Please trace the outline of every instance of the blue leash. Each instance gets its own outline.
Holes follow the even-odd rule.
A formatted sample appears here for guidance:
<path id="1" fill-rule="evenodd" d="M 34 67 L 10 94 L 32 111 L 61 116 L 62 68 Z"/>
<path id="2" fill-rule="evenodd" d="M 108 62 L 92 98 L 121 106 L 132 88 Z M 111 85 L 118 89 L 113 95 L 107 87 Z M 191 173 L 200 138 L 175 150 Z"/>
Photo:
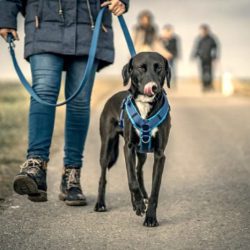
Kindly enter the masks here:
<path id="1" fill-rule="evenodd" d="M 24 87 L 35 100 L 41 104 L 49 106 L 61 106 L 68 103 L 78 95 L 84 88 L 89 79 L 94 62 L 97 48 L 100 31 L 102 23 L 103 15 L 106 9 L 107 8 L 102 8 L 99 12 L 96 20 L 95 29 L 94 29 L 90 48 L 89 53 L 88 60 L 85 72 L 82 80 L 79 86 L 73 94 L 69 98 L 62 102 L 56 104 L 47 102 L 43 100 L 38 96 L 29 83 L 26 79 L 19 66 L 15 55 L 14 46 L 15 48 L 14 41 L 14 36 L 10 33 L 8 34 L 7 41 L 9 44 L 10 53 L 13 63 L 14 67 L 19 78 L 21 82 Z M 126 40 L 127 45 L 132 58 L 136 53 L 130 34 L 123 16 L 119 16 L 118 19 Z"/>

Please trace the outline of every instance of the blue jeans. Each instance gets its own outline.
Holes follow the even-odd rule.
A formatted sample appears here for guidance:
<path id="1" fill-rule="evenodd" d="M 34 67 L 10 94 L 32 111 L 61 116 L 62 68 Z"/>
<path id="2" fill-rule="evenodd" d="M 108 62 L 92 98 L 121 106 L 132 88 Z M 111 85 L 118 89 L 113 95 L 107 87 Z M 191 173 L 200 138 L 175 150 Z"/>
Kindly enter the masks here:
<path id="1" fill-rule="evenodd" d="M 32 76 L 33 88 L 38 95 L 44 100 L 53 103 L 57 101 L 60 89 L 62 72 L 64 70 L 66 71 L 65 94 L 66 98 L 70 96 L 76 89 L 79 85 L 81 81 L 86 67 L 87 61 L 87 57 L 65 56 L 47 53 L 30 56 L 30 61 Z M 88 130 L 90 115 L 90 99 L 96 71 L 98 66 L 98 61 L 96 59 L 91 76 L 82 93 L 81 93 L 66 106 L 65 138 L 64 157 L 64 166 L 79 168 L 82 166 L 82 162 L 84 146 Z M 35 99 L 31 98 L 29 117 L 29 143 L 28 147 L 27 158 L 38 157 L 46 161 L 49 161 L 49 155 L 54 126 L 56 108 L 40 104 Z"/>

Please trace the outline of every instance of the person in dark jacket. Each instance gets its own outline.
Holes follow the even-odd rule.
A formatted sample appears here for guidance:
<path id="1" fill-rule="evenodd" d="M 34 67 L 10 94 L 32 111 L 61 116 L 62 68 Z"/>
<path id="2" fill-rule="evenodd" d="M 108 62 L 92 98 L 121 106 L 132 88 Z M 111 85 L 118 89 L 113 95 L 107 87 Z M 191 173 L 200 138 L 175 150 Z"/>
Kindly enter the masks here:
<path id="1" fill-rule="evenodd" d="M 101 7 L 108 6 L 109 10 L 105 12 L 95 60 L 91 75 L 84 91 L 68 104 L 66 110 L 64 160 L 64 165 L 59 198 L 69 205 L 86 205 L 86 198 L 83 193 L 80 183 L 80 172 L 82 165 L 83 152 L 89 124 L 90 106 L 91 93 L 96 71 L 101 69 L 113 63 L 114 55 L 112 20 L 111 11 L 116 17 L 126 12 L 129 6 L 129 0 L 112 0 L 108 1 L 96 0 L 81 0 L 77 1 L 57 0 L 36 0 L 32 1 L 22 0 L 0 0 L 0 34 L 5 40 L 9 32 L 13 34 L 15 40 L 19 40 L 17 30 L 17 15 L 20 11 L 25 18 L 25 52 L 24 56 L 30 63 L 32 75 L 32 87 L 41 98 L 52 103 L 56 102 L 59 94 L 62 72 L 66 70 L 65 96 L 69 98 L 79 85 L 85 70 L 94 26 L 97 15 Z M 31 201 L 47 201 L 47 185 L 46 181 L 47 163 L 49 159 L 49 153 L 54 126 L 55 107 L 42 105 L 31 97 L 29 116 L 29 140 L 27 154 L 27 159 L 21 167 L 20 173 L 14 178 L 14 189 L 17 193 L 22 195 L 26 194 Z"/>
<path id="2" fill-rule="evenodd" d="M 168 60 L 171 67 L 172 79 L 172 84 L 176 85 L 176 79 L 177 81 L 176 74 L 176 60 L 179 58 L 180 54 L 180 41 L 179 37 L 175 34 L 173 26 L 170 24 L 168 24 L 164 26 L 161 40 L 165 49 L 171 54 L 171 58 Z"/>
<path id="3" fill-rule="evenodd" d="M 216 39 L 211 33 L 209 26 L 205 24 L 204 24 L 200 26 L 200 35 L 197 40 L 195 44 L 194 50 L 192 56 L 194 58 L 199 58 L 200 62 L 201 74 L 202 82 L 204 91 L 211 90 L 213 89 L 213 63 L 218 57 L 218 44 L 216 41 Z"/>

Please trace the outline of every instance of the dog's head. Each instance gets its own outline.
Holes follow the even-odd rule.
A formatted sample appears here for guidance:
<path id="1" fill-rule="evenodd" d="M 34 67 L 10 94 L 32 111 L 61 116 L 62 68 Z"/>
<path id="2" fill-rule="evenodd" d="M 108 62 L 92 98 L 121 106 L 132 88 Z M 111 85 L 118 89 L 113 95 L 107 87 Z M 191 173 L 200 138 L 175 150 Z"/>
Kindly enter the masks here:
<path id="1" fill-rule="evenodd" d="M 170 67 L 167 60 L 162 56 L 158 53 L 154 52 L 141 52 L 131 59 L 130 59 L 129 63 L 124 66 L 122 73 L 123 77 L 124 85 L 128 84 L 131 78 L 131 84 L 130 91 L 132 95 L 143 95 L 153 97 L 159 94 L 163 91 L 164 82 L 166 80 L 168 88 L 170 88 L 171 72 Z"/>

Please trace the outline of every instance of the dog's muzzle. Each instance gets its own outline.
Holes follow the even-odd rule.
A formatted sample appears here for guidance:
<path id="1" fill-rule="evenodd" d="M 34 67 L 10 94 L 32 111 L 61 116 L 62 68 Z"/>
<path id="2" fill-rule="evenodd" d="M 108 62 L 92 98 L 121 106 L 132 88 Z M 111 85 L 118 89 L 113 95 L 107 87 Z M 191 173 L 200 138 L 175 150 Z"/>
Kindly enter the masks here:
<path id="1" fill-rule="evenodd" d="M 144 87 L 144 94 L 150 97 L 154 96 L 156 94 L 157 90 L 157 88 L 158 88 L 156 83 L 154 82 L 151 82 L 147 83 Z"/>

